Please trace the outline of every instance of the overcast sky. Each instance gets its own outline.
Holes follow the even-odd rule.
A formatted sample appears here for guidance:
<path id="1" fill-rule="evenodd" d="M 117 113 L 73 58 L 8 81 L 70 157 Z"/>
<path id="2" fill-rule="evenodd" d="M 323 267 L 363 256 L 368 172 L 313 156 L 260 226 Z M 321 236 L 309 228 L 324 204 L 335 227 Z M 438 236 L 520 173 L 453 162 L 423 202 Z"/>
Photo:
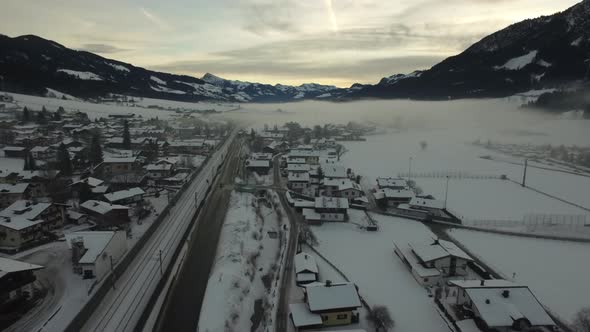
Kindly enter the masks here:
<path id="1" fill-rule="evenodd" d="M 54 40 L 68 47 L 88 50 L 104 56 L 151 69 L 197 76 L 210 72 L 226 78 L 271 83 L 297 84 L 308 82 L 348 86 L 355 82 L 374 83 L 384 76 L 427 68 L 448 56 L 458 53 L 486 35 L 517 21 L 561 11 L 580 1 L 575 0 L 167 0 L 2 0 L 0 6 L 0 33 L 12 36 L 31 34 Z"/>

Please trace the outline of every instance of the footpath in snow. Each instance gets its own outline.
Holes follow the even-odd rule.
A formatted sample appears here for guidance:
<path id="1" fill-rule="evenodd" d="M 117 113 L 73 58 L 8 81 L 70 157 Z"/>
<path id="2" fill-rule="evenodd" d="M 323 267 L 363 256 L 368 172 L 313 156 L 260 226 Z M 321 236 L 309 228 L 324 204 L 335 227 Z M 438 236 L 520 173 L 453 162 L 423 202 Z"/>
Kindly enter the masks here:
<path id="1" fill-rule="evenodd" d="M 230 203 L 221 234 L 214 265 L 207 286 L 200 315 L 199 331 L 229 331 L 274 330 L 274 321 L 279 300 L 280 274 L 288 234 L 285 214 L 275 193 L 266 192 L 267 198 L 256 198 L 253 194 L 233 192 L 231 196 Z"/>

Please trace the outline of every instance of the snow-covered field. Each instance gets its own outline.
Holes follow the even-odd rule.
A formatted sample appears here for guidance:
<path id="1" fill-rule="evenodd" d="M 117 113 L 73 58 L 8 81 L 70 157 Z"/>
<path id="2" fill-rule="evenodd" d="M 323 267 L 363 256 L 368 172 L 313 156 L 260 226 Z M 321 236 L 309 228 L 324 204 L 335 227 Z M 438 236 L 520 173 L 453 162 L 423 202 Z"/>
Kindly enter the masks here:
<path id="1" fill-rule="evenodd" d="M 487 155 L 506 157 L 497 153 L 468 143 L 467 137 L 457 136 L 450 131 L 442 130 L 391 132 L 387 134 L 368 136 L 366 142 L 345 142 L 348 151 L 342 158 L 342 162 L 364 178 L 360 181 L 366 189 L 374 187 L 376 177 L 406 175 L 410 170 L 410 156 L 411 158 L 411 173 L 418 186 L 422 188 L 425 194 L 430 194 L 443 201 L 445 195 L 446 177 L 437 178 L 419 177 L 420 174 L 435 172 L 459 172 L 473 175 L 494 176 L 506 175 L 517 182 L 522 178 L 523 166 L 480 158 Z M 502 219 L 521 220 L 526 214 L 563 214 L 572 215 L 589 214 L 586 211 L 524 188 L 512 182 L 496 179 L 479 180 L 475 179 L 451 179 L 449 183 L 448 198 L 448 207 L 457 214 L 469 219 Z M 527 185 L 559 197 L 590 208 L 590 177 L 581 176 L 529 167 L 527 174 Z M 419 143 L 422 139 L 428 142 L 426 149 L 421 149 Z"/>
<path id="2" fill-rule="evenodd" d="M 279 282 L 277 278 L 280 270 L 280 240 L 269 236 L 268 231 L 281 233 L 286 242 L 286 234 L 282 228 L 283 223 L 274 210 L 260 204 L 260 214 L 256 213 L 255 200 L 253 194 L 232 192 L 230 204 L 222 230 L 215 261 L 206 290 L 200 315 L 199 331 L 250 331 L 253 325 L 251 319 L 255 312 L 255 301 L 261 299 L 262 303 L 258 331 L 273 330 L 275 313 L 277 308 Z M 262 280 L 270 276 L 266 285 Z"/>
<path id="3" fill-rule="evenodd" d="M 11 93 L 6 93 L 14 98 L 16 104 L 20 107 L 27 107 L 34 110 L 41 109 L 44 105 L 48 111 L 55 111 L 60 105 L 67 110 L 75 111 L 78 110 L 87 113 L 91 120 L 102 117 L 107 117 L 111 114 L 127 114 L 132 113 L 145 118 L 156 117 L 163 119 L 172 118 L 178 116 L 175 112 L 167 110 L 152 108 L 148 108 L 148 106 L 157 106 L 166 109 L 170 108 L 175 109 L 207 110 L 214 109 L 220 111 L 225 111 L 233 109 L 236 106 L 227 104 L 202 102 L 196 103 L 181 102 L 157 99 L 143 98 L 137 100 L 136 106 L 126 105 L 117 105 L 113 103 L 92 103 L 74 99 L 70 96 L 66 95 L 67 100 L 56 98 L 51 98 Z M 63 93 L 50 89 L 49 92 L 57 97 L 61 97 Z"/>
<path id="4" fill-rule="evenodd" d="M 467 248 L 509 279 L 516 273 L 515 281 L 529 286 L 543 304 L 564 320 L 571 321 L 573 315 L 581 309 L 590 305 L 590 287 L 588 287 L 588 275 L 590 275 L 590 260 L 588 255 L 590 251 L 590 244 L 585 244 L 562 241 L 524 238 L 457 229 L 450 231 L 450 235 L 467 247 Z"/>
<path id="5" fill-rule="evenodd" d="M 414 241 L 431 241 L 434 236 L 422 223 L 392 217 L 374 215 L 379 224 L 379 232 L 367 232 L 350 223 L 327 223 L 312 229 L 321 244 L 316 249 L 345 273 L 349 279 L 359 287 L 359 292 L 370 305 L 384 305 L 388 307 L 392 316 L 396 323 L 395 331 L 402 332 L 429 331 L 448 331 L 445 321 L 439 316 L 432 298 L 428 297 L 426 290 L 419 285 L 408 269 L 393 252 L 393 240 L 399 245 Z M 351 222 L 360 219 L 363 215 L 362 211 L 351 210 Z"/>

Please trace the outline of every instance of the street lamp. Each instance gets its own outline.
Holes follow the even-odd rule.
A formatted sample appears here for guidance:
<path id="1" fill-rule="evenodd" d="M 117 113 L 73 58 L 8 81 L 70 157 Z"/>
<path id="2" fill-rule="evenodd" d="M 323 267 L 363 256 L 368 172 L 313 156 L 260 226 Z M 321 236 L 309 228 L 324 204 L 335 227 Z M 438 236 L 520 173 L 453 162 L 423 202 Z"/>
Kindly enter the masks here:
<path id="1" fill-rule="evenodd" d="M 411 180 L 411 173 L 412 161 L 413 157 L 411 155 L 409 158 L 409 166 L 408 177 L 408 181 Z"/>
<path id="2" fill-rule="evenodd" d="M 447 207 L 447 201 L 448 191 L 448 187 L 450 178 L 447 174 L 446 179 L 446 185 L 445 192 L 444 209 L 448 208 Z"/>

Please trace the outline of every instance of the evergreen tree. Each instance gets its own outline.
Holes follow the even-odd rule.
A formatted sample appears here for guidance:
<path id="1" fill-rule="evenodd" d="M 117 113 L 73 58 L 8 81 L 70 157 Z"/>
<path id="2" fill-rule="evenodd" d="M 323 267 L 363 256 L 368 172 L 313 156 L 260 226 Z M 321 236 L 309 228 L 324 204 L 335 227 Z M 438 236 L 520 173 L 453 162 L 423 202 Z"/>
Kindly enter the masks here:
<path id="1" fill-rule="evenodd" d="M 250 133 L 250 137 L 251 141 L 254 141 L 256 137 L 256 134 L 253 128 L 252 128 Z"/>
<path id="2" fill-rule="evenodd" d="M 81 182 L 80 185 L 78 193 L 79 202 L 83 203 L 91 199 L 92 197 L 92 191 L 89 185 L 85 182 Z"/>
<path id="3" fill-rule="evenodd" d="M 123 148 L 128 149 L 132 148 L 131 147 L 131 141 L 129 129 L 129 125 L 127 120 L 124 121 L 123 136 Z"/>
<path id="4" fill-rule="evenodd" d="M 96 165 L 100 164 L 103 160 L 103 154 L 101 144 L 100 134 L 98 132 L 94 133 L 92 137 L 91 142 L 89 149 L 89 158 L 90 162 L 94 165 Z"/>
<path id="5" fill-rule="evenodd" d="M 57 110 L 57 113 L 63 114 L 65 113 L 65 109 L 61 106 L 59 106 Z"/>
<path id="6" fill-rule="evenodd" d="M 39 124 L 45 124 L 47 121 L 45 114 L 46 112 L 44 108 L 43 109 L 43 110 L 37 113 L 37 121 L 35 121 Z"/>
<path id="7" fill-rule="evenodd" d="M 57 111 L 55 112 L 54 112 L 52 117 L 53 121 L 61 121 L 62 119 L 61 114 Z"/>
<path id="8" fill-rule="evenodd" d="M 23 122 L 27 122 L 30 121 L 30 113 L 27 107 L 24 107 L 23 109 L 23 113 L 22 120 Z"/>
<path id="9" fill-rule="evenodd" d="M 70 158 L 69 153 L 65 145 L 61 143 L 58 149 L 57 156 L 58 169 L 60 170 L 62 174 L 68 176 L 72 174 L 72 164 Z"/>

